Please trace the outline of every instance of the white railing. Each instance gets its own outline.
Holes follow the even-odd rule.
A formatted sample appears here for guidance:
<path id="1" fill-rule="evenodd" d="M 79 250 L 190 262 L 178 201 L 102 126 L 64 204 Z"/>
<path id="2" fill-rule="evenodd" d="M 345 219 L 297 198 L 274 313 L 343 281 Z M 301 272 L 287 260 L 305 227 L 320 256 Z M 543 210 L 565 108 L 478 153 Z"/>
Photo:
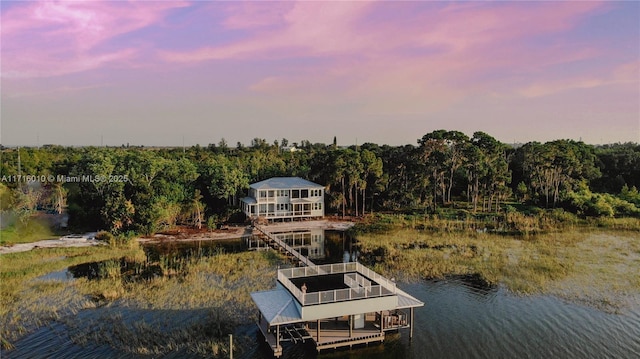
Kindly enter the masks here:
<path id="1" fill-rule="evenodd" d="M 344 273 L 344 283 L 349 287 L 354 289 L 363 288 L 366 290 L 370 289 L 372 285 L 370 281 L 365 278 L 357 273 Z"/>
<path id="2" fill-rule="evenodd" d="M 285 276 L 284 275 L 280 269 L 278 272 L 278 281 L 295 296 L 298 300 L 299 301 L 304 304 L 303 294 L 302 291 L 298 288 Z"/>
<path id="3" fill-rule="evenodd" d="M 389 289 L 390 290 L 395 293 L 396 284 L 391 281 L 357 262 L 350 262 L 346 263 L 339 263 L 296 268 L 282 269 L 284 275 L 288 278 L 296 278 L 317 275 L 338 274 L 354 272 L 357 272 L 366 277 Z"/>
<path id="4" fill-rule="evenodd" d="M 392 282 L 362 265 L 356 262 L 350 262 L 348 263 L 341 263 L 282 269 L 278 271 L 278 281 L 286 288 L 304 305 L 308 305 L 321 304 L 391 295 L 396 293 L 396 285 Z M 290 279 L 322 275 L 348 273 L 352 273 L 356 274 L 356 279 L 350 279 L 360 286 L 359 288 L 350 288 L 308 293 L 304 293 L 292 283 Z M 374 285 L 364 277 L 370 278 L 379 284 Z"/>
<path id="5" fill-rule="evenodd" d="M 359 289 L 350 288 L 317 292 L 311 293 L 306 293 L 302 301 L 303 305 L 308 305 L 323 304 L 360 299 L 372 298 L 386 296 L 394 293 L 381 285 L 370 286 L 367 290 L 362 290 L 365 288 L 357 288 Z"/>

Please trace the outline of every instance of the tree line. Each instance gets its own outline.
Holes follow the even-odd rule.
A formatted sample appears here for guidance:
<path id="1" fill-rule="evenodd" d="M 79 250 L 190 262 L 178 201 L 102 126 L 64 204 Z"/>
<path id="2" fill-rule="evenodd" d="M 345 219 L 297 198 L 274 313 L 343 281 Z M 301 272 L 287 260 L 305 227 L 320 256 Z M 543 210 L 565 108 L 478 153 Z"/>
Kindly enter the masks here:
<path id="1" fill-rule="evenodd" d="M 335 140 L 330 144 L 302 142 L 290 145 L 287 139 L 271 143 L 256 137 L 248 147 L 240 143 L 231 148 L 223 138 L 218 144 L 184 148 L 105 147 L 67 147 L 50 145 L 37 148 L 3 148 L 0 172 L 0 202 L 2 211 L 12 211 L 24 219 L 39 209 L 69 214 L 71 226 L 107 229 L 115 233 L 150 233 L 179 224 L 213 227 L 218 223 L 242 218 L 237 208 L 238 198 L 246 194 L 249 184 L 275 176 L 299 176 L 326 186 L 326 207 L 337 214 L 359 216 L 375 211 L 422 210 L 433 213 L 445 207 L 463 208 L 476 213 L 500 211 L 507 204 L 524 204 L 546 208 L 560 208 L 584 216 L 640 216 L 640 145 L 631 143 L 595 146 L 572 140 L 557 140 L 544 143 L 532 142 L 519 146 L 508 145 L 483 132 L 476 132 L 470 137 L 459 131 L 438 130 L 426 134 L 414 145 L 394 146 L 366 143 L 359 146 L 338 147 Z M 17 179 L 17 175 L 56 180 L 26 182 Z"/>

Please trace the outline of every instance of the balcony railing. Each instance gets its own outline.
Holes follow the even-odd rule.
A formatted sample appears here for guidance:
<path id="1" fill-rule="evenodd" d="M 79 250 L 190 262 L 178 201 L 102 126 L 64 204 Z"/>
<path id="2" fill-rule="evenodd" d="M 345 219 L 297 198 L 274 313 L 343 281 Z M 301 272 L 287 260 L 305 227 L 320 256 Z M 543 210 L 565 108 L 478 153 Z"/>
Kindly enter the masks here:
<path id="1" fill-rule="evenodd" d="M 304 305 L 310 305 L 321 304 L 391 295 L 396 293 L 396 287 L 395 283 L 374 272 L 362 265 L 356 262 L 342 263 L 282 269 L 278 271 L 278 281 L 286 288 Z M 368 284 L 368 286 L 353 288 L 339 289 L 308 293 L 304 293 L 296 286 L 289 279 L 323 275 L 347 273 L 353 273 L 353 271 L 372 280 L 379 284 L 373 285 L 367 280 L 363 278 L 354 280 L 361 283 L 355 284 Z"/>
<path id="2" fill-rule="evenodd" d="M 360 299 L 380 297 L 394 294 L 393 292 L 380 285 L 376 285 L 368 288 L 351 288 L 323 291 L 319 292 L 305 293 L 302 305 L 308 305 L 323 304 Z"/>

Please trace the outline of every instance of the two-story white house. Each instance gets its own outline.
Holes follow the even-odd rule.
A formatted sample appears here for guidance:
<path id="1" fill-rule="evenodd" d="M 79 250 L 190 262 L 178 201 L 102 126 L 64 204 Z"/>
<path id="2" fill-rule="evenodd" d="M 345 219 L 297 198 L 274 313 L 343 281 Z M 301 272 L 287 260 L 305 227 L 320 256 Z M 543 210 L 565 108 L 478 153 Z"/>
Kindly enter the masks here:
<path id="1" fill-rule="evenodd" d="M 241 209 L 249 218 L 284 219 L 309 218 L 324 217 L 324 186 L 312 182 L 298 177 L 274 177 L 250 185 L 248 196 L 241 199 Z"/>

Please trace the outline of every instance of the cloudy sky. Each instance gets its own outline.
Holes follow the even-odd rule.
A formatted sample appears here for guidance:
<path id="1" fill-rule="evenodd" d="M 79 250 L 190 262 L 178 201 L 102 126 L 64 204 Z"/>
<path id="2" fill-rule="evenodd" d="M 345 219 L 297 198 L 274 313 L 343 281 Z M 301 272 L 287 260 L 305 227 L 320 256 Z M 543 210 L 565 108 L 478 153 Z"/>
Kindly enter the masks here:
<path id="1" fill-rule="evenodd" d="M 160 145 L 173 146 L 216 143 L 222 138 L 232 145 L 238 141 L 248 144 L 252 138 L 330 143 L 335 135 L 340 145 L 368 142 L 393 145 L 414 144 L 423 135 L 437 129 L 459 130 L 469 135 L 480 129 L 505 142 L 547 141 L 562 138 L 581 139 L 587 143 L 640 142 L 640 1 L 452 2 L 418 1 L 406 2 L 271 2 L 151 1 L 13 2 L 1 1 L 1 144 L 6 145 L 60 144 L 65 145 Z"/>

